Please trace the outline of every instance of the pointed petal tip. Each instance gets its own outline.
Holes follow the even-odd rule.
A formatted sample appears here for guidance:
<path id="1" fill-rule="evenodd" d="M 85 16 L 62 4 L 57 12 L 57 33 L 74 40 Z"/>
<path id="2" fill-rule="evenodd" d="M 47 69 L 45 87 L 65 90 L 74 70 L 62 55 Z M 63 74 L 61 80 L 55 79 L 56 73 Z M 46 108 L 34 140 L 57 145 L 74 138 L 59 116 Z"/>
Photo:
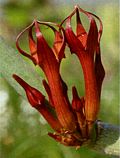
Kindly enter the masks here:
<path id="1" fill-rule="evenodd" d="M 16 74 L 12 74 L 12 77 L 15 79 L 17 75 Z"/>
<path id="2" fill-rule="evenodd" d="M 50 92 L 50 89 L 48 84 L 44 78 L 42 81 L 42 83 L 45 89 L 49 96 Z"/>
<path id="3" fill-rule="evenodd" d="M 39 24 L 36 20 L 35 22 L 35 26 L 36 36 L 40 38 L 41 36 L 42 38 L 42 34 L 40 30 Z"/>
<path id="4" fill-rule="evenodd" d="M 73 7 L 76 9 L 80 8 L 79 7 L 79 5 L 77 4 Z"/>
<path id="5" fill-rule="evenodd" d="M 44 101 L 45 97 L 41 92 L 36 89 L 32 87 L 28 84 L 21 78 L 15 74 L 13 74 L 13 78 L 23 87 L 26 92 L 26 95 L 30 104 L 34 107 L 35 107 L 36 109 L 37 105 L 41 105 Z"/>
<path id="6" fill-rule="evenodd" d="M 28 84 L 21 78 L 17 75 L 15 74 L 12 75 L 12 76 L 24 89 L 28 88 Z"/>
<path id="7" fill-rule="evenodd" d="M 73 86 L 72 89 L 73 98 L 72 103 L 72 108 L 76 111 L 80 111 L 82 109 L 83 105 L 82 106 L 82 101 L 79 96 L 77 90 L 75 86 Z"/>
<path id="8" fill-rule="evenodd" d="M 21 78 L 15 74 L 13 74 L 12 76 L 18 83 L 21 79 Z"/>
<path id="9" fill-rule="evenodd" d="M 75 86 L 73 86 L 72 89 L 73 98 L 75 99 L 79 98 L 77 90 Z"/>
<path id="10" fill-rule="evenodd" d="M 47 83 L 45 79 L 42 80 L 43 85 L 47 85 L 45 84 Z"/>

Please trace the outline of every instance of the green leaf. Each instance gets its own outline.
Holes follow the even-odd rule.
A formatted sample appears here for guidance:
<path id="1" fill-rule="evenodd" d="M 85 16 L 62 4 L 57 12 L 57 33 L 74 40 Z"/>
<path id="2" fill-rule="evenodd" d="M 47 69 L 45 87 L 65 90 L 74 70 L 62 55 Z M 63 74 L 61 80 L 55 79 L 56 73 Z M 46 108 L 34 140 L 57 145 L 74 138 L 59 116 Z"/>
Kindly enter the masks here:
<path id="1" fill-rule="evenodd" d="M 8 44 L 7 43 L 1 36 L 0 39 L 0 76 L 4 78 L 18 93 L 24 97 L 25 97 L 25 93 L 21 86 L 19 85 L 18 84 L 12 77 L 13 74 L 16 74 L 22 78 L 29 84 L 34 87 L 38 89 L 42 92 L 44 92 L 44 90 L 42 84 L 42 79 L 35 70 L 35 66 L 34 68 L 33 65 L 24 60 L 19 53 Z"/>

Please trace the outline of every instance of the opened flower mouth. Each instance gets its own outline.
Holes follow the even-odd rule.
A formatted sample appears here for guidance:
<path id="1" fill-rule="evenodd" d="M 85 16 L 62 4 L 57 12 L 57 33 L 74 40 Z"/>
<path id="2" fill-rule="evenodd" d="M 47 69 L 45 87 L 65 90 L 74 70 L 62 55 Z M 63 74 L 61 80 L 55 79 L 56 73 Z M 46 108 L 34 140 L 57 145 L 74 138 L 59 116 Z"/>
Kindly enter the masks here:
<path id="1" fill-rule="evenodd" d="M 80 146 L 90 138 L 90 135 L 98 114 L 100 105 L 100 98 L 102 82 L 105 74 L 104 69 L 101 62 L 100 43 L 100 39 L 102 34 L 102 23 L 100 18 L 93 14 L 82 9 L 78 6 L 75 6 L 75 8 L 71 14 L 59 25 L 54 23 L 48 22 L 41 22 L 36 20 L 18 35 L 16 42 L 16 45 L 20 53 L 30 59 L 34 64 L 39 66 L 43 71 L 46 77 L 47 81 L 43 79 L 43 85 L 48 95 L 49 100 L 47 101 L 44 95 L 36 89 L 25 82 L 25 81 L 15 74 L 13 76 L 16 81 L 23 87 L 26 93 L 29 103 L 41 113 L 50 125 L 55 131 L 55 133 L 48 133 L 49 136 L 53 138 L 57 141 L 65 145 L 70 146 Z M 72 90 L 73 98 L 71 104 L 67 92 L 68 88 L 66 84 L 63 80 L 60 74 L 60 65 L 63 58 L 65 58 L 65 51 L 66 43 L 70 49 L 71 53 L 75 53 L 79 59 L 83 71 L 85 86 L 85 96 L 81 98 L 78 94 L 76 87 L 73 86 Z M 52 49 L 48 44 L 43 35 L 40 29 L 41 25 L 50 27 L 49 28 L 53 31 L 55 36 Z M 24 32 L 28 31 L 28 35 L 29 43 L 30 53 L 25 52 L 24 50 L 20 48 L 19 43 L 20 38 Z M 88 33 L 82 24 L 80 17 L 80 12 L 86 15 L 90 23 L 90 27 Z M 76 16 L 76 33 L 74 33 L 71 24 L 72 16 Z M 98 21 L 100 25 L 99 30 L 95 20 L 99 20 Z M 66 27 L 64 29 L 63 24 L 66 23 Z M 34 29 L 34 35 L 33 35 L 33 27 Z"/>

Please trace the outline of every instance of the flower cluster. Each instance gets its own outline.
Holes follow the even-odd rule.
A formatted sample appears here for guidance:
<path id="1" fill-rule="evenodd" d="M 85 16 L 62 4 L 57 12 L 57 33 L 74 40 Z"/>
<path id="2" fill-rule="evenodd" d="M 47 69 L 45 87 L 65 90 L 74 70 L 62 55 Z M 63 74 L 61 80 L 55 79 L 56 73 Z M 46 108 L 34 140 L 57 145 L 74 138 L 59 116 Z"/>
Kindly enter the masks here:
<path id="1" fill-rule="evenodd" d="M 55 131 L 54 133 L 48 133 L 49 136 L 53 138 L 57 141 L 65 145 L 79 147 L 90 138 L 91 132 L 99 111 L 100 103 L 101 88 L 103 79 L 105 75 L 105 72 L 101 62 L 100 45 L 100 40 L 102 32 L 102 23 L 99 17 L 93 14 L 82 9 L 78 6 L 75 7 L 71 14 L 60 23 L 62 24 L 57 24 L 49 22 L 41 22 L 36 20 L 18 35 L 16 42 L 16 45 L 19 52 L 28 58 L 33 61 L 34 64 L 39 66 L 43 71 L 46 77 L 47 81 L 43 79 L 43 85 L 48 95 L 48 101 L 46 100 L 44 95 L 36 89 L 32 87 L 28 84 L 25 81 L 15 74 L 13 76 L 16 81 L 23 87 L 26 93 L 29 103 L 40 112 L 50 125 Z M 72 91 L 73 98 L 71 103 L 70 103 L 67 92 L 67 85 L 63 80 L 60 74 L 60 64 L 63 58 L 65 58 L 65 50 L 66 44 L 70 49 L 71 53 L 75 53 L 79 60 L 82 67 L 84 77 L 85 89 L 85 93 L 84 97 L 79 97 L 76 87 L 73 86 Z M 52 48 L 49 46 L 42 33 L 40 29 L 41 25 L 47 26 L 53 31 L 55 36 L 54 42 Z M 22 34 L 27 31 L 28 31 L 30 54 L 21 49 L 19 45 L 19 40 Z M 80 13 L 82 13 L 88 18 L 90 26 L 89 27 L 89 31 L 87 32 L 82 24 L 80 17 Z M 73 32 L 71 24 L 72 16 L 76 16 L 76 32 Z M 98 28 L 95 20 L 98 20 L 99 24 L 99 30 Z M 67 26 L 63 27 L 64 23 Z M 36 34 L 33 36 L 33 32 Z M 50 111 L 54 111 L 54 113 Z"/>

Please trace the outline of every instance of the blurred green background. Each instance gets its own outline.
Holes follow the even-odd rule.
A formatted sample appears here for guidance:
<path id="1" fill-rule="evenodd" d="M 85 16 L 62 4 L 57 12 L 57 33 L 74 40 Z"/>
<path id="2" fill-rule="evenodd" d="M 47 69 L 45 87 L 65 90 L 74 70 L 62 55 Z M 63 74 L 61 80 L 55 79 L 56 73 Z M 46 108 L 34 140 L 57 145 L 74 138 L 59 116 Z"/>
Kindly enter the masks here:
<path id="1" fill-rule="evenodd" d="M 118 0 L 105 0 L 90 0 L 89 2 L 86 0 L 78 0 L 74 1 L 66 0 L 52 0 L 54 1 L 46 0 L 28 0 L 24 1 L 20 0 L 0 0 L 0 33 L 11 46 L 15 48 L 15 39 L 18 33 L 24 28 L 32 22 L 34 18 L 38 19 L 42 21 L 51 21 L 59 23 L 73 10 L 75 4 L 79 4 L 83 9 L 90 11 L 98 15 L 102 19 L 104 28 L 103 34 L 101 42 L 102 58 L 106 73 L 105 79 L 103 85 L 101 101 L 101 107 L 99 117 L 103 121 L 117 125 L 119 124 L 118 118 L 119 110 L 118 106 L 119 104 L 118 96 L 119 94 L 119 62 L 118 45 L 119 39 L 118 32 L 119 28 L 118 23 L 118 8 L 119 4 Z M 31 108 L 27 102 L 21 98 L 11 86 L 0 75 L 0 158 L 78 158 L 80 157 L 85 158 L 110 157 L 108 156 L 102 155 L 89 150 L 85 148 L 83 148 L 76 150 L 72 148 L 66 147 L 57 143 L 53 140 L 47 136 L 47 132 L 51 130 L 49 126 L 45 121 L 38 113 L 38 112 Z M 83 78 L 81 68 L 79 64 L 78 59 L 73 55 L 71 56 L 67 49 L 66 51 L 67 60 L 63 60 L 61 67 L 61 71 L 63 78 L 69 86 L 68 92 L 71 99 L 71 87 L 75 84 L 81 96 L 84 94 Z M 50 33 L 48 36 L 49 42 L 51 42 Z M 23 38 L 23 45 L 26 45 Z"/>

